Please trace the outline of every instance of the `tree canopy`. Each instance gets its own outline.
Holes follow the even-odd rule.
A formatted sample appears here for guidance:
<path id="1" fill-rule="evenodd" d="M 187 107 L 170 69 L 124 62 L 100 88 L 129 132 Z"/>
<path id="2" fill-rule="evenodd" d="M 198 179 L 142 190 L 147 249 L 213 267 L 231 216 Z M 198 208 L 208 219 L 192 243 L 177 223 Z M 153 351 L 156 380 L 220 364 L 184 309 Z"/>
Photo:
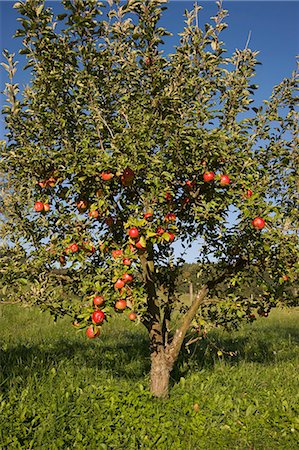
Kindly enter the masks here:
<path id="1" fill-rule="evenodd" d="M 17 67 L 14 56 L 4 51 L 6 62 L 2 64 L 10 76 L 5 90 L 8 103 L 4 108 L 7 131 L 6 141 L 2 142 L 0 168 L 2 183 L 1 210 L 2 255 L 8 248 L 11 254 L 3 269 L 3 294 L 51 309 L 54 315 L 71 315 L 75 325 L 97 335 L 103 323 L 94 319 L 93 313 L 104 310 L 105 322 L 114 309 L 122 311 L 117 302 L 124 300 L 123 306 L 132 310 L 149 331 L 152 355 L 162 350 L 168 359 L 174 362 L 188 328 L 206 329 L 210 323 L 236 327 L 240 320 L 253 320 L 253 309 L 258 307 L 268 311 L 279 302 L 293 305 L 297 294 L 287 288 L 298 279 L 298 198 L 299 194 L 298 113 L 298 72 L 294 73 L 274 88 L 271 98 L 258 107 L 252 105 L 254 92 L 257 88 L 253 81 L 258 53 L 245 47 L 228 56 L 221 38 L 227 12 L 218 1 L 216 14 L 202 30 L 198 25 L 199 5 L 186 12 L 185 26 L 174 54 L 163 54 L 163 38 L 169 34 L 159 23 L 166 0 L 112 2 L 102 4 L 96 0 L 63 0 L 65 14 L 56 15 L 39 0 L 30 0 L 14 4 L 21 16 L 20 27 L 15 34 L 22 39 L 21 54 L 25 54 L 31 75 L 30 83 L 23 89 L 12 81 Z M 183 259 L 175 257 L 173 243 L 180 240 L 186 247 L 199 239 L 203 243 L 198 258 L 202 286 L 189 310 L 176 293 Z M 179 328 L 170 321 L 173 311 L 181 311 L 182 318 Z M 94 304 L 94 296 L 103 297 L 104 304 Z M 258 292 L 250 291 L 253 279 Z"/>

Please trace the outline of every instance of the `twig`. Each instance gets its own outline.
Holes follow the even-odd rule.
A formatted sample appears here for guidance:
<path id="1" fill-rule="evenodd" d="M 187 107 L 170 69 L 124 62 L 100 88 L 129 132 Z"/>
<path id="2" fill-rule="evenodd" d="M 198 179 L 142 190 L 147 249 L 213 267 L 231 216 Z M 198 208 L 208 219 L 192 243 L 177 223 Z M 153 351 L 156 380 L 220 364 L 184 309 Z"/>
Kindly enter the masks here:
<path id="1" fill-rule="evenodd" d="M 252 31 L 251 33 L 251 29 L 248 34 L 248 36 L 244 50 L 246 50 L 248 47 L 250 40 Z"/>
<path id="2" fill-rule="evenodd" d="M 196 0 L 195 5 L 195 9 L 196 17 L 195 15 L 196 25 L 197 30 L 199 26 L 198 19 L 198 5 Z"/>

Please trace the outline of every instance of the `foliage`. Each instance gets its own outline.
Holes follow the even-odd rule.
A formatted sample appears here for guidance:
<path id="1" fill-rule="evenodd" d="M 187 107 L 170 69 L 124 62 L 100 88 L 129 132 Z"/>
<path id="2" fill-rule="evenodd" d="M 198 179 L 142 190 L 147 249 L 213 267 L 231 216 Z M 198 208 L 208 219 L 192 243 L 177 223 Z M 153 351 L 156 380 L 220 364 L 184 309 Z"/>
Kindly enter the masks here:
<path id="1" fill-rule="evenodd" d="M 164 37 L 170 34 L 158 24 L 166 0 L 112 2 L 104 6 L 96 0 L 63 0 L 65 14 L 56 16 L 38 0 L 15 3 L 21 17 L 21 27 L 15 34 L 23 39 L 20 53 L 26 55 L 32 81 L 22 90 L 12 80 L 17 67 L 12 54 L 4 52 L 10 82 L 6 84 L 7 104 L 4 109 L 8 138 L 2 145 L 0 168 L 3 190 L 1 203 L 3 250 L 10 248 L 13 256 L 6 264 L 5 277 L 13 283 L 14 289 L 6 289 L 5 294 L 49 308 L 55 316 L 68 314 L 73 317 L 78 328 L 92 325 L 93 297 L 100 294 L 105 300 L 104 311 L 108 320 L 119 298 L 126 299 L 127 306 L 136 312 L 161 350 L 173 348 L 175 356 L 182 342 L 171 338 L 171 319 L 173 311 L 187 312 L 174 293 L 183 260 L 174 258 L 173 241 L 181 240 L 186 246 L 198 238 L 204 243 L 198 257 L 202 270 L 203 288 L 192 310 L 184 317 L 180 336 L 191 326 L 206 328 L 209 322 L 234 327 L 242 320 L 252 320 L 252 310 L 258 301 L 265 312 L 278 302 L 291 301 L 287 286 L 298 278 L 298 152 L 297 73 L 276 86 L 270 99 L 261 108 L 252 107 L 257 52 L 244 48 L 227 57 L 220 36 L 226 14 L 220 3 L 211 23 L 200 29 L 197 25 L 200 6 L 186 13 L 186 24 L 174 54 L 165 56 L 161 50 Z M 259 292 L 257 300 L 249 290 L 253 280 L 258 284 Z M 133 282 L 114 284 L 126 274 L 133 276 Z M 217 261 L 216 277 L 208 270 L 212 261 Z M 171 369 L 176 357 L 168 355 Z"/>
<path id="2" fill-rule="evenodd" d="M 47 314 L 41 314 L 35 309 L 8 305 L 0 307 L 0 333 L 2 370 L 0 374 L 1 394 L 0 406 L 1 416 L 0 447 L 18 449 L 36 448 L 53 450 L 63 448 L 132 449 L 207 449 L 266 448 L 295 449 L 298 441 L 299 426 L 298 417 L 298 340 L 298 311 L 274 311 L 268 319 L 261 318 L 254 324 L 234 333 L 213 332 L 209 337 L 227 350 L 238 351 L 238 357 L 218 357 L 214 348 L 205 340 L 196 352 L 192 347 L 192 357 L 180 362 L 180 371 L 174 374 L 175 382 L 170 398 L 163 403 L 153 400 L 147 390 L 148 344 L 142 326 L 128 325 L 124 316 L 119 316 L 103 332 L 102 339 L 87 344 L 81 333 L 74 333 L 67 325 L 67 320 L 63 320 L 54 325 Z M 202 352 L 206 355 L 203 363 Z"/>

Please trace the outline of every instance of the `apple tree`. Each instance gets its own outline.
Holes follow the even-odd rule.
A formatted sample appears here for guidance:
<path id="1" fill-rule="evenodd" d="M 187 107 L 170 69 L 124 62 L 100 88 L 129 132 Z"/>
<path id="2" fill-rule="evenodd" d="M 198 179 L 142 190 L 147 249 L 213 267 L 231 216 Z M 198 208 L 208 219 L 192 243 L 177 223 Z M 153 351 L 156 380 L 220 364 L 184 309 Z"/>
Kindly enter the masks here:
<path id="1" fill-rule="evenodd" d="M 203 334 L 212 326 L 237 327 L 240 322 L 255 320 L 254 310 L 265 316 L 278 304 L 295 304 L 298 278 L 298 208 L 299 176 L 297 91 L 299 75 L 295 72 L 274 88 L 271 98 L 260 106 L 253 106 L 254 82 L 257 53 L 245 47 L 228 56 L 220 36 L 226 25 L 224 21 L 227 13 L 219 1 L 210 23 L 203 28 L 198 27 L 199 5 L 185 13 L 185 25 L 173 54 L 163 54 L 163 44 L 169 33 L 158 23 L 165 8 L 165 0 L 129 0 L 123 3 L 111 0 L 103 5 L 97 0 L 63 0 L 65 13 L 57 15 L 40 0 L 29 0 L 14 4 L 20 15 L 20 27 L 14 36 L 23 40 L 19 54 L 27 56 L 26 70 L 30 70 L 30 82 L 24 88 L 14 82 L 16 57 L 5 50 L 3 66 L 9 75 L 5 90 L 7 102 L 3 110 L 6 123 L 6 140 L 1 143 L 1 286 L 3 298 L 12 298 L 50 310 L 54 316 L 70 315 L 74 326 L 91 338 L 98 336 L 114 313 L 130 312 L 128 318 L 144 325 L 148 331 L 151 356 L 151 392 L 158 397 L 167 397 L 170 374 L 188 333 Z M 174 252 L 176 242 L 195 248 L 202 285 L 188 306 L 177 293 L 184 253 L 178 258 Z"/>

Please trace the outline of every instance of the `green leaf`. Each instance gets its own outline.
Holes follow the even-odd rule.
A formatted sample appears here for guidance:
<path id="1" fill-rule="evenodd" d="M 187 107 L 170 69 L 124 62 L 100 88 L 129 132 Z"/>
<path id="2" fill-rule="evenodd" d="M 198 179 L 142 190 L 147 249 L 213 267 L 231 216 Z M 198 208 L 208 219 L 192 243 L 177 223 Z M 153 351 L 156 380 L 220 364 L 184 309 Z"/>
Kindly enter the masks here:
<path id="1" fill-rule="evenodd" d="M 139 241 L 143 248 L 144 247 L 145 249 L 146 245 L 146 240 L 144 236 L 141 236 L 139 240 Z"/>
<path id="2" fill-rule="evenodd" d="M 44 7 L 43 3 L 41 4 L 40 4 L 36 10 L 36 15 L 39 16 L 42 11 Z"/>
<path id="3" fill-rule="evenodd" d="M 256 406 L 252 405 L 249 405 L 246 410 L 246 414 L 245 412 L 246 417 L 253 415 L 256 411 Z"/>

